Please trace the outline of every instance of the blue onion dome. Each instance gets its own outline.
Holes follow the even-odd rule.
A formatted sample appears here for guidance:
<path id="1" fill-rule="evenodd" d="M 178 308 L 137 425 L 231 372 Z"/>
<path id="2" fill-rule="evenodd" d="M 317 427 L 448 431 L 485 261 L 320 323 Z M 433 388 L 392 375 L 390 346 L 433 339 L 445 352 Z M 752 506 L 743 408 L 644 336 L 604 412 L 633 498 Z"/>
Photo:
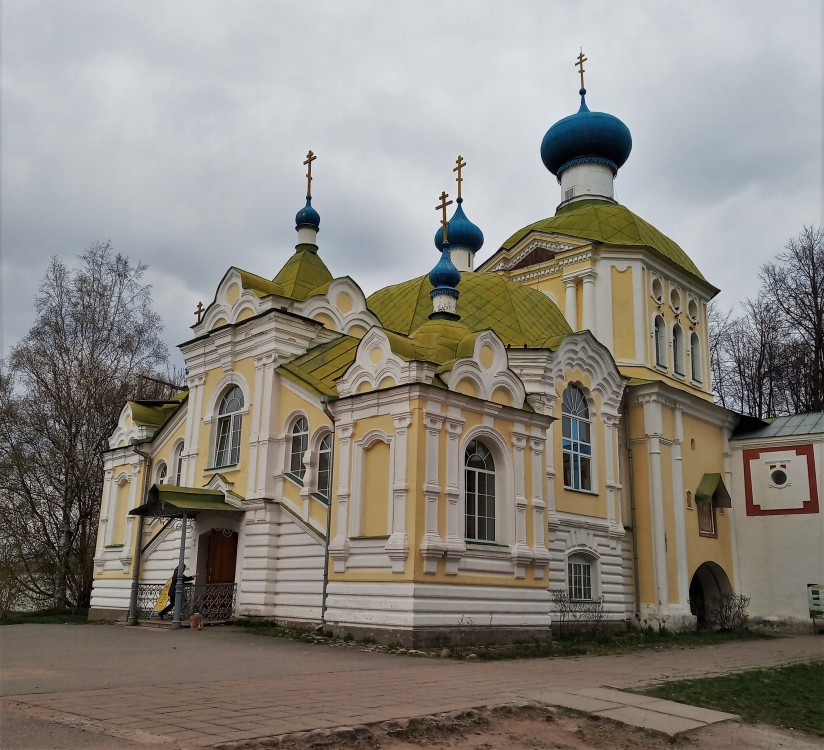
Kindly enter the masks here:
<path id="1" fill-rule="evenodd" d="M 455 247 L 465 248 L 475 253 L 483 246 L 484 238 L 481 229 L 467 218 L 461 206 L 463 199 L 459 197 L 456 201 L 458 205 L 454 215 L 448 223 L 448 240 L 450 246 Z M 443 228 L 441 225 L 437 230 L 434 241 L 438 250 L 443 250 Z"/>
<path id="2" fill-rule="evenodd" d="M 581 104 L 578 112 L 562 119 L 554 124 L 546 133 L 541 144 L 541 158 L 547 169 L 557 177 L 567 168 L 580 163 L 600 163 L 609 166 L 615 175 L 628 158 L 632 147 L 632 138 L 628 128 L 619 118 L 606 113 L 589 111 L 585 101 L 586 88 L 581 88 L 579 92 L 581 96 Z"/>
<path id="3" fill-rule="evenodd" d="M 296 228 L 299 228 L 303 226 L 308 226 L 319 230 L 320 218 L 319 213 L 311 206 L 311 197 L 307 195 L 305 207 L 298 211 L 295 218 Z"/>
<path id="4" fill-rule="evenodd" d="M 460 272 L 452 262 L 448 250 L 449 244 L 447 244 L 441 252 L 441 258 L 429 274 L 429 280 L 434 289 L 431 294 L 448 294 L 446 295 L 457 297 L 459 292 L 455 289 L 461 281 L 461 276 Z"/>

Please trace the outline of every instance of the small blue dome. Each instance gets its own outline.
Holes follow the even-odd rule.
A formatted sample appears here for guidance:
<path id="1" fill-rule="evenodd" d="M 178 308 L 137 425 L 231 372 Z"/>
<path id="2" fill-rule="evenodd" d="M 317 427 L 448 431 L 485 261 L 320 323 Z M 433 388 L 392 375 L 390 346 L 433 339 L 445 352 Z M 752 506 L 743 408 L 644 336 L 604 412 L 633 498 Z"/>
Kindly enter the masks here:
<path id="1" fill-rule="evenodd" d="M 480 228 L 467 218 L 461 206 L 463 199 L 457 198 L 458 207 L 448 224 L 448 240 L 450 246 L 465 248 L 476 253 L 484 244 L 484 236 Z M 443 226 L 437 230 L 434 240 L 437 250 L 443 250 Z"/>
<path id="2" fill-rule="evenodd" d="M 298 211 L 295 218 L 296 228 L 299 228 L 303 226 L 308 226 L 319 230 L 320 218 L 319 213 L 311 206 L 311 197 L 307 196 L 305 207 Z"/>
<path id="3" fill-rule="evenodd" d="M 430 282 L 434 288 L 432 294 L 446 294 L 457 298 L 458 294 L 455 288 L 460 283 L 461 277 L 460 271 L 454 265 L 451 260 L 447 245 L 441 252 L 440 259 L 429 275 Z"/>
<path id="4" fill-rule="evenodd" d="M 630 131 L 621 120 L 611 114 L 589 111 L 585 101 L 586 89 L 582 88 L 579 92 L 581 96 L 581 106 L 577 113 L 564 118 L 554 124 L 546 133 L 541 143 L 541 158 L 547 169 L 557 177 L 568 167 L 581 163 L 602 163 L 612 168 L 614 175 L 625 162 L 631 152 L 632 142 Z"/>

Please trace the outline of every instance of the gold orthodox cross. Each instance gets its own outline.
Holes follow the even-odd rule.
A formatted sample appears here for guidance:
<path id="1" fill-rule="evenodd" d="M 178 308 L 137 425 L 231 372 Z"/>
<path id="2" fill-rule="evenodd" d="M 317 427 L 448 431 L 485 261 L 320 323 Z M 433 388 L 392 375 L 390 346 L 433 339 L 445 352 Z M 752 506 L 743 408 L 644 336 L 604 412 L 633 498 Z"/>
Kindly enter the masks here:
<path id="1" fill-rule="evenodd" d="M 584 74 L 585 70 L 583 64 L 587 59 L 581 49 L 579 55 L 575 64 L 579 69 L 581 80 L 581 88 L 584 89 Z"/>
<path id="2" fill-rule="evenodd" d="M 462 168 L 466 166 L 466 163 L 461 155 L 459 155 L 456 161 L 457 166 L 453 168 L 453 172 L 457 172 L 457 181 L 458 191 L 457 196 L 459 200 L 461 197 L 461 184 L 463 180 L 461 174 Z"/>
<path id="3" fill-rule="evenodd" d="M 309 199 L 311 196 L 311 187 L 312 175 L 311 177 L 312 162 L 317 158 L 315 154 L 310 150 L 308 151 L 307 157 L 303 164 L 307 166 L 307 191 L 306 195 Z"/>
<path id="4" fill-rule="evenodd" d="M 436 206 L 436 210 L 442 210 L 442 220 L 441 220 L 443 231 L 443 243 L 447 244 L 447 236 L 448 222 L 446 216 L 446 208 L 454 202 L 450 200 L 447 202 L 448 195 L 443 191 L 440 196 L 441 203 Z"/>
<path id="5" fill-rule="evenodd" d="M 196 309 L 194 313 L 197 317 L 197 324 L 201 323 L 202 316 L 205 309 L 202 304 L 202 301 L 199 301 Z"/>

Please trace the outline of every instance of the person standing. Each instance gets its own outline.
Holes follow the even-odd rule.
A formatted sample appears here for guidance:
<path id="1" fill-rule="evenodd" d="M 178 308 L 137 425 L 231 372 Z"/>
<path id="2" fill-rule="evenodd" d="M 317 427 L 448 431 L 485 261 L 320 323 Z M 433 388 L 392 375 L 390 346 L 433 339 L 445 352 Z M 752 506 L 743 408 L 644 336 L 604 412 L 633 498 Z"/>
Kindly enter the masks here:
<path id="1" fill-rule="evenodd" d="M 189 576 L 185 574 L 186 565 L 183 563 L 182 570 L 180 573 L 178 567 L 175 568 L 171 577 L 169 586 L 168 595 L 169 600 L 167 606 L 160 611 L 158 615 L 160 619 L 165 619 L 165 615 L 174 609 L 177 584 L 179 576 L 182 576 L 182 580 L 184 585 L 190 581 L 194 580 L 194 576 Z"/>

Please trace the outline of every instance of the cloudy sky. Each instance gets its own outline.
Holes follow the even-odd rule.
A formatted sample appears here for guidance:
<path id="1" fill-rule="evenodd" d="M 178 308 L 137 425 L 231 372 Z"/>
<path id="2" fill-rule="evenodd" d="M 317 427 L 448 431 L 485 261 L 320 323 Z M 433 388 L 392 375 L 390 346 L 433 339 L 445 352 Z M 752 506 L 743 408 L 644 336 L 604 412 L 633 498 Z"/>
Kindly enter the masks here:
<path id="1" fill-rule="evenodd" d="M 633 152 L 615 182 L 618 199 L 680 244 L 730 305 L 758 290 L 758 269 L 806 224 L 822 224 L 822 14 L 820 1 L 562 2 L 558 0 L 494 0 L 275 2 L 123 2 L 6 0 L 2 4 L 1 215 L 3 354 L 25 333 L 33 321 L 33 298 L 51 255 L 70 260 L 95 241 L 111 240 L 116 249 L 145 264 L 170 347 L 187 339 L 197 301 L 209 302 L 222 275 L 231 264 L 270 278 L 286 261 L 296 242 L 294 215 L 304 202 L 304 154 L 315 151 L 313 203 L 321 216 L 321 254 L 335 276 L 351 275 L 366 292 L 426 272 L 438 260 L 431 240 L 439 219 L 434 208 L 441 190 L 454 193 L 452 167 L 459 152 L 465 157 L 464 210 L 485 232 L 484 260 L 517 228 L 555 213 L 560 188 L 539 160 L 539 143 L 549 126 L 578 107 L 575 56 L 584 48 L 589 107 L 619 115 L 633 132 Z"/>

